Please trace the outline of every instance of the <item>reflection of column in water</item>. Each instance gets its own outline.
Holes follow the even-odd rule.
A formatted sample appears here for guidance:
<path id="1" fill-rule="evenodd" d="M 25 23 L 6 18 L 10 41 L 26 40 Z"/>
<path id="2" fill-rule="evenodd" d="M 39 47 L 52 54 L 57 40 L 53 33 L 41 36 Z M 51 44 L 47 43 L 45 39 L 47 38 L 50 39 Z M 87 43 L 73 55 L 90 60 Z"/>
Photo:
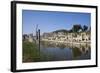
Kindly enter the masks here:
<path id="1" fill-rule="evenodd" d="M 80 54 L 82 54 L 80 50 L 79 49 L 81 48 L 75 47 L 72 48 L 73 57 L 74 59 L 80 56 L 82 55 Z"/>
<path id="2" fill-rule="evenodd" d="M 84 46 L 81 45 L 80 49 L 82 53 L 85 53 L 89 51 L 89 45 L 82 45 Z"/>
<path id="3" fill-rule="evenodd" d="M 73 54 L 73 58 L 76 58 L 82 55 L 83 54 L 88 54 L 86 55 L 91 54 L 89 53 L 91 48 L 90 49 L 88 43 L 87 45 L 85 44 L 78 45 L 80 44 L 76 45 L 78 46 L 74 45 L 73 46 L 72 50 Z"/>

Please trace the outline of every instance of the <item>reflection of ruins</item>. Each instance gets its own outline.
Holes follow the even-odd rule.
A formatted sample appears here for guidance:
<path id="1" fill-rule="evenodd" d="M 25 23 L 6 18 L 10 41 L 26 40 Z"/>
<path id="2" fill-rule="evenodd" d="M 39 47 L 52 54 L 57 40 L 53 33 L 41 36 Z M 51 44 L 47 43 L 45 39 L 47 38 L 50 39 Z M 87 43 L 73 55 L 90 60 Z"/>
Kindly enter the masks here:
<path id="1" fill-rule="evenodd" d="M 42 44 L 45 48 L 50 47 L 58 48 L 57 47 L 64 49 L 62 48 L 69 48 L 73 49 L 77 48 L 81 53 L 86 53 L 90 48 L 90 44 L 86 43 L 78 44 L 70 44 L 66 43 L 68 44 L 65 43 L 61 44 L 63 43 L 59 43 L 47 42 L 41 42 L 41 46 Z"/>
<path id="2" fill-rule="evenodd" d="M 56 49 L 61 49 L 60 52 L 57 55 L 59 55 L 60 58 L 61 53 L 64 54 L 64 53 L 62 53 L 62 51 L 65 51 L 65 56 L 67 56 L 67 53 L 69 53 L 68 50 L 70 50 L 71 52 L 70 52 L 72 56 L 71 56 L 72 58 L 71 59 L 90 59 L 90 52 L 91 52 L 91 47 L 90 47 L 90 44 L 87 43 L 82 43 L 82 44 L 68 44 L 68 43 L 67 44 L 65 43 L 65 44 L 61 44 L 61 43 L 53 43 L 53 42 L 43 42 L 41 43 L 41 48 L 45 48 L 41 50 L 48 50 L 49 52 L 50 48 L 52 48 L 53 51 L 53 47 L 55 49 L 56 48 Z M 67 49 L 69 49 L 67 50 Z M 66 50 L 67 50 L 67 51 Z"/>

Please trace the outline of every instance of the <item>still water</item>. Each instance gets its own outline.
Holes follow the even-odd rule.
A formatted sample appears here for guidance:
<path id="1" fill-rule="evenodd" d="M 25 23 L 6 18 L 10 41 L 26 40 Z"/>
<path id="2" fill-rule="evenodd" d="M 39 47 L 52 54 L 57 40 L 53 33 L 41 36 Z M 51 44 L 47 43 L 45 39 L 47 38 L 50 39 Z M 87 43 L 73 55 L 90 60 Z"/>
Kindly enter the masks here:
<path id="1" fill-rule="evenodd" d="M 69 44 L 68 43 L 66 44 L 49 42 L 41 42 L 40 47 L 40 55 L 43 54 L 44 58 L 43 62 L 44 61 L 56 61 L 71 60 L 84 60 L 92 58 L 91 57 L 91 48 L 89 43 L 75 44 L 71 44 L 73 43 Z"/>

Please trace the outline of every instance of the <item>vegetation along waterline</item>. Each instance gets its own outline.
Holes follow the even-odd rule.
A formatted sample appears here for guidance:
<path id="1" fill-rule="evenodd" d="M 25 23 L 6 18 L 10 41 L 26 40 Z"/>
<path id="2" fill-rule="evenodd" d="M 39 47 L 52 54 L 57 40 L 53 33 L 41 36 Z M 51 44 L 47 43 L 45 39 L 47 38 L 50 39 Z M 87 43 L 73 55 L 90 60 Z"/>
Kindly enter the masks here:
<path id="1" fill-rule="evenodd" d="M 42 53 L 41 52 L 39 49 L 37 44 L 33 42 L 23 41 L 23 61 L 24 63 L 31 62 L 38 62 L 46 60 L 44 61 L 48 60 L 46 61 L 51 60 L 52 60 L 52 57 L 48 54 L 44 55 L 46 54 Z"/>

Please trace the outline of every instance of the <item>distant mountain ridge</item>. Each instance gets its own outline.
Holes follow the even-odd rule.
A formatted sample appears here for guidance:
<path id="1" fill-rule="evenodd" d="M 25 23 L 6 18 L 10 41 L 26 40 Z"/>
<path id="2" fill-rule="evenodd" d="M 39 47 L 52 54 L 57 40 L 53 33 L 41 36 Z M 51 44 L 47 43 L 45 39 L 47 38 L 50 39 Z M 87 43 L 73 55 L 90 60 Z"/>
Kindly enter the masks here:
<path id="1" fill-rule="evenodd" d="M 65 29 L 61 29 L 59 30 L 53 31 L 53 33 L 57 33 L 61 32 L 68 33 L 69 31 Z"/>

